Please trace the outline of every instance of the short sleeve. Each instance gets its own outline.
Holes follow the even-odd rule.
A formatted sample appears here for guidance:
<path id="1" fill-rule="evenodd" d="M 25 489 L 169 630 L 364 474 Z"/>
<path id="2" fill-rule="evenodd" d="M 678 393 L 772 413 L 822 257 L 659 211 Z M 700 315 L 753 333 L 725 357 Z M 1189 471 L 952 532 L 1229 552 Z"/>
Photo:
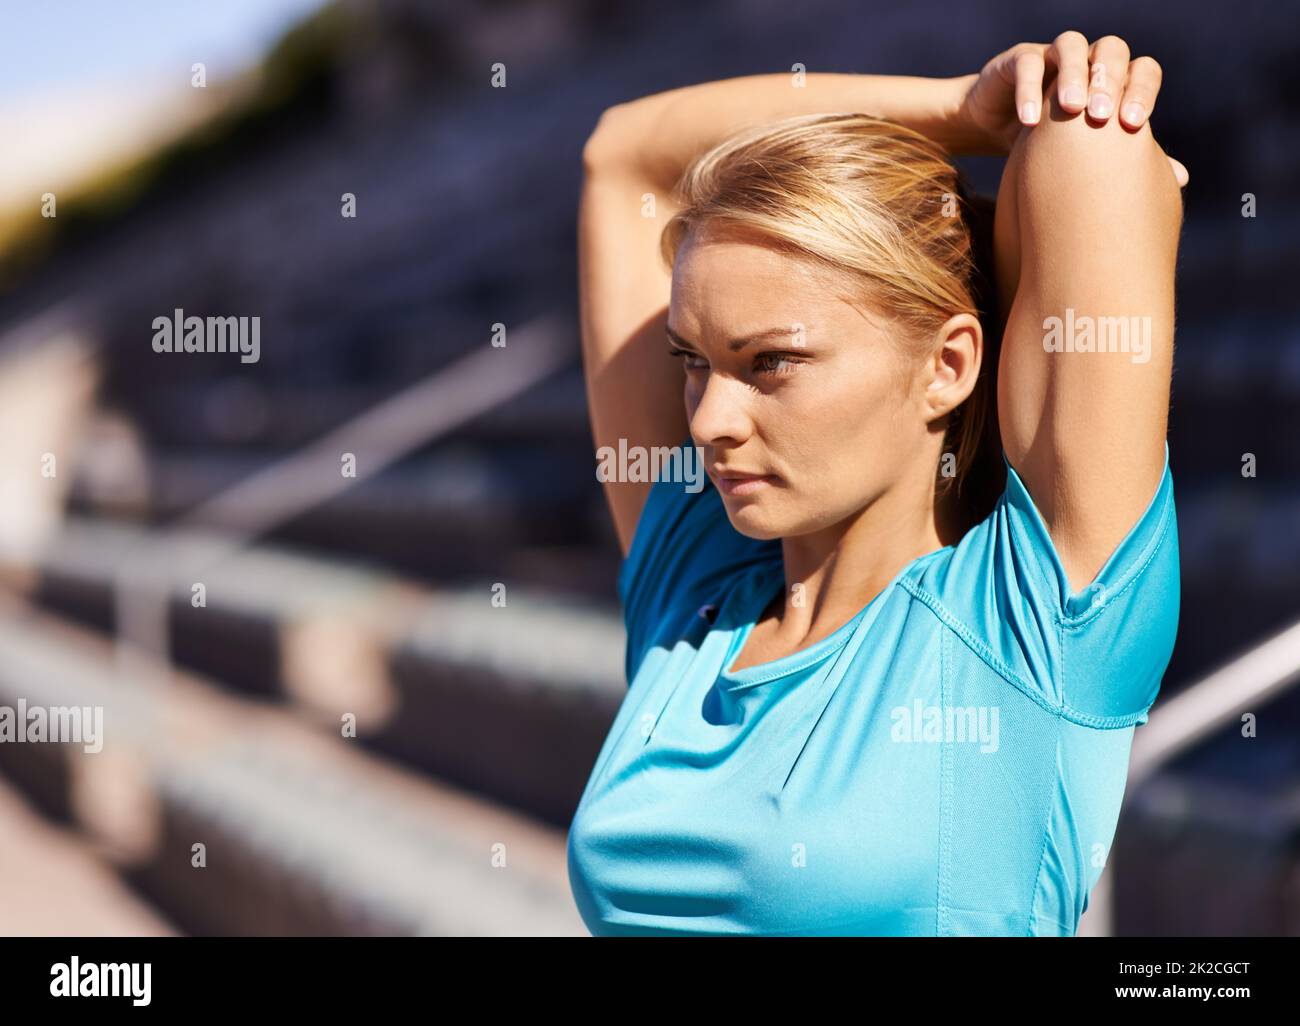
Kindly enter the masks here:
<path id="1" fill-rule="evenodd" d="M 632 543 L 618 575 L 618 589 L 628 637 L 627 672 L 629 685 L 660 624 L 688 608 L 693 614 L 701 605 L 715 601 L 735 577 L 761 560 L 780 559 L 780 541 L 758 541 L 741 534 L 732 525 L 717 490 L 702 469 L 696 481 L 661 479 L 653 482 L 634 532 Z M 688 454 L 689 443 L 683 443 L 674 457 L 674 466 L 689 466 L 698 458 L 698 450 Z"/>
<path id="2" fill-rule="evenodd" d="M 993 512 L 963 538 L 945 572 L 944 600 L 980 641 L 987 641 L 990 655 L 1069 718 L 1084 725 L 1112 728 L 1145 723 L 1172 654 L 1180 610 L 1180 569 L 1173 487 L 1167 441 L 1162 478 L 1147 506 L 1087 587 L 1071 593 L 1069 580 L 1036 502 L 1003 451 L 1008 483 Z"/>

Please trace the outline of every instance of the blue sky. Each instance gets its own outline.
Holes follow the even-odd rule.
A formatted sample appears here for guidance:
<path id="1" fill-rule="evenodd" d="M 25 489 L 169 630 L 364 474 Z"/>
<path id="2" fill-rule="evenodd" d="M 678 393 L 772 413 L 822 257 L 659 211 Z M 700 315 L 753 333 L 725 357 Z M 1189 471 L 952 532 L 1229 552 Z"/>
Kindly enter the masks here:
<path id="1" fill-rule="evenodd" d="M 0 96 L 10 100 L 55 89 L 77 88 L 105 81 L 150 76 L 174 69 L 188 81 L 192 63 L 204 62 L 211 79 L 251 63 L 288 27 L 305 14 L 320 6 L 323 0 L 45 0 L 0 0 Z"/>

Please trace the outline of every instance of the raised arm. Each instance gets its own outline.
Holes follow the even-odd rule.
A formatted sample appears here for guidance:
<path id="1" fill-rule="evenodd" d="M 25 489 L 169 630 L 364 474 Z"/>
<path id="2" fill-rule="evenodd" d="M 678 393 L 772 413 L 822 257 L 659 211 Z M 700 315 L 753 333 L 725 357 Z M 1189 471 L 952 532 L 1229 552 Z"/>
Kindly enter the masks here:
<path id="1" fill-rule="evenodd" d="M 947 79 L 864 75 L 783 73 L 742 77 L 673 90 L 612 107 L 602 115 L 584 150 L 584 178 L 578 220 L 580 319 L 589 410 L 595 447 L 649 446 L 675 446 L 688 436 L 681 365 L 666 354 L 665 331 L 672 278 L 660 262 L 658 242 L 662 228 L 677 209 L 671 191 L 691 159 L 746 124 L 800 113 L 863 112 L 890 118 L 924 133 L 954 154 L 998 152 L 956 112 L 975 76 Z M 609 482 L 604 485 L 623 553 L 628 551 L 650 483 Z"/>
<path id="2" fill-rule="evenodd" d="M 1187 175 L 1156 143 L 1147 118 L 1135 129 L 1115 115 L 1101 120 L 1085 114 L 1083 100 L 1061 104 L 1069 84 L 1108 94 L 1110 112 L 1137 97 L 1149 112 L 1159 83 L 1159 67 L 1148 58 L 1130 64 L 1127 45 L 1109 36 L 1090 46 L 1079 33 L 1066 33 L 1055 42 L 1047 65 L 1059 67 L 1037 126 L 1020 130 L 1004 173 L 998 200 L 995 245 L 1002 294 L 1009 307 L 998 372 L 999 416 L 1004 451 L 1039 507 L 1074 593 L 1084 591 L 1151 502 L 1162 476 L 1173 358 L 1175 261 L 1182 220 L 1181 186 Z"/>

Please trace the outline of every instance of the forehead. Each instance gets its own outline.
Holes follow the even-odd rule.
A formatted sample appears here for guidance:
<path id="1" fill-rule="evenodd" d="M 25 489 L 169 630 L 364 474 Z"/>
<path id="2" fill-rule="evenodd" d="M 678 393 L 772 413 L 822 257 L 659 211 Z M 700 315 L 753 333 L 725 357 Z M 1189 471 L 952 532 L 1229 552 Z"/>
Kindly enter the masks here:
<path id="1" fill-rule="evenodd" d="M 794 322 L 827 322 L 862 317 L 850 304 L 850 281 L 812 258 L 780 249 L 757 236 L 734 229 L 698 233 L 693 229 L 682 242 L 673 265 L 670 313 L 677 328 L 735 330 Z"/>

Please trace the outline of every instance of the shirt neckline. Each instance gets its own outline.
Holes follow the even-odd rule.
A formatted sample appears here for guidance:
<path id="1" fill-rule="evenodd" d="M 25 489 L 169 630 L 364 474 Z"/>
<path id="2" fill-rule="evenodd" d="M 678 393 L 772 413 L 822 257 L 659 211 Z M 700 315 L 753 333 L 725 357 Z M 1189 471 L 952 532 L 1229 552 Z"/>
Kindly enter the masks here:
<path id="1" fill-rule="evenodd" d="M 955 549 L 954 545 L 947 545 L 909 561 L 879 593 L 848 621 L 829 635 L 806 648 L 769 661 L 733 671 L 729 668 L 742 651 L 759 617 L 785 588 L 783 561 L 779 559 L 758 565 L 748 580 L 744 582 L 739 611 L 741 616 L 727 649 L 718 678 L 718 686 L 728 693 L 785 678 L 823 662 L 844 647 L 859 627 L 867 613 L 890 593 L 904 576 L 922 562 Z"/>

